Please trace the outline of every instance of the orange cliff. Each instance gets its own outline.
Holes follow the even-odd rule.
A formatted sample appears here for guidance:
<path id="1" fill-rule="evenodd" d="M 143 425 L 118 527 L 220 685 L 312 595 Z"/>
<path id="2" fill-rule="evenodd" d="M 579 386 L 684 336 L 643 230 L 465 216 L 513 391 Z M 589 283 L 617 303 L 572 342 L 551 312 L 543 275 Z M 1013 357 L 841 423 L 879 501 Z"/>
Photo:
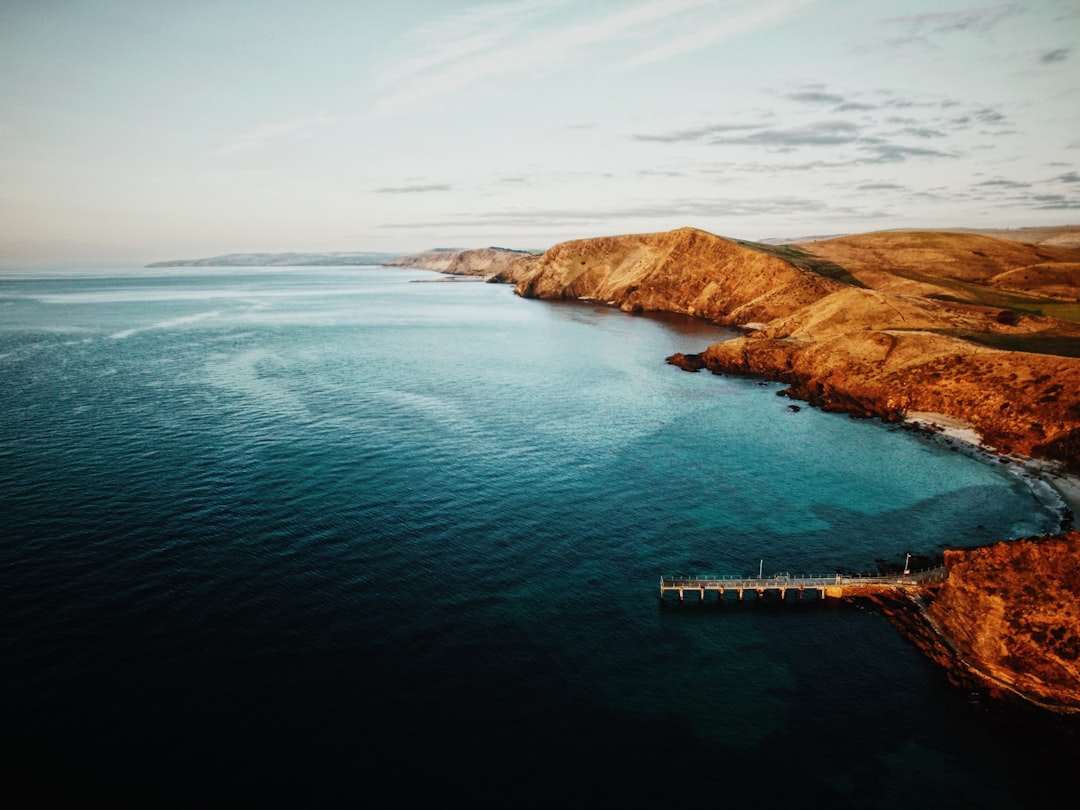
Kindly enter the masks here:
<path id="1" fill-rule="evenodd" d="M 585 239 L 559 244 L 543 254 L 513 261 L 496 279 L 513 282 L 521 297 L 594 299 L 631 312 L 663 311 L 683 313 L 745 330 L 745 335 L 672 360 L 686 368 L 707 368 L 716 373 L 754 374 L 789 384 L 789 395 L 830 410 L 897 421 L 914 412 L 937 413 L 971 425 L 990 449 L 1053 461 L 1067 470 L 1080 473 L 1080 323 L 1038 313 L 1045 308 L 1071 306 L 1080 315 L 1080 250 L 1032 246 L 974 234 L 892 232 L 793 246 L 774 246 L 730 240 L 688 227 L 669 232 Z M 893 247 L 898 255 L 884 261 Z"/>
<path id="2" fill-rule="evenodd" d="M 794 245 L 765 245 L 726 239 L 686 227 L 672 232 L 584 239 L 557 245 L 542 255 L 517 258 L 491 280 L 514 283 L 517 295 L 536 298 L 596 300 L 630 312 L 673 311 L 740 328 L 745 334 L 694 353 L 674 355 L 667 360 L 686 369 L 756 375 L 788 384 L 786 394 L 830 410 L 894 421 L 926 414 L 972 428 L 988 449 L 1043 460 L 1055 475 L 1080 471 L 1080 249 L 1042 246 L 973 233 L 886 232 Z M 1080 532 L 1006 543 L 983 549 L 947 552 L 948 579 L 899 611 L 891 599 L 890 616 L 918 646 L 951 673 L 1060 712 L 1080 711 L 1077 655 L 1080 650 Z"/>
<path id="3" fill-rule="evenodd" d="M 916 610 L 899 598 L 880 600 L 886 613 L 904 636 L 944 669 L 955 684 L 985 688 L 994 695 L 1016 698 L 1060 714 L 1080 714 L 1080 573 L 1080 531 L 1001 542 L 990 546 L 944 552 L 948 577 L 942 584 L 930 586 L 915 600 Z"/>

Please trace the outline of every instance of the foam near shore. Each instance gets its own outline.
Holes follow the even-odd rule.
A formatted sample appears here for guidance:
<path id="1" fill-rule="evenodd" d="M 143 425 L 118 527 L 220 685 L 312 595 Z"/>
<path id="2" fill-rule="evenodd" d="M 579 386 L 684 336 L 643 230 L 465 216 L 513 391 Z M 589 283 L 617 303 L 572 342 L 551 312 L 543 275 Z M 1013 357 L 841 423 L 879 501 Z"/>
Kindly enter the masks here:
<path id="1" fill-rule="evenodd" d="M 971 455 L 989 462 L 999 463 L 1008 462 L 1011 470 L 1024 478 L 1036 500 L 1045 506 L 1060 510 L 1062 523 L 1061 530 L 1066 531 L 1072 527 L 1075 516 L 1080 514 L 1080 476 L 1065 473 L 1059 464 L 1014 454 L 1002 455 L 983 443 L 980 435 L 970 423 L 944 414 L 929 412 L 907 412 L 905 422 L 933 436 L 941 438 Z"/>

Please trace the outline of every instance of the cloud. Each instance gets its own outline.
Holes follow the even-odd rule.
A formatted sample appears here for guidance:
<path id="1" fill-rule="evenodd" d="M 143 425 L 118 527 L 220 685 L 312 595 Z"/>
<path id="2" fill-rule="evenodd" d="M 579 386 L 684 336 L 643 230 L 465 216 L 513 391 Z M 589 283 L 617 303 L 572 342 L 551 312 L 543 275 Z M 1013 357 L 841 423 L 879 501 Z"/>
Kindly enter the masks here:
<path id="1" fill-rule="evenodd" d="M 792 100 L 814 104 L 839 105 L 846 103 L 845 97 L 832 93 L 825 92 L 821 90 L 807 89 L 786 94 L 786 97 Z"/>
<path id="2" fill-rule="evenodd" d="M 326 113 L 320 113 L 309 117 L 283 122 L 270 122 L 261 124 L 253 129 L 234 138 L 211 152 L 214 156 L 226 156 L 244 154 L 258 150 L 268 143 L 285 138 L 307 136 L 314 130 L 334 123 L 335 119 Z"/>
<path id="3" fill-rule="evenodd" d="M 1057 182 L 1068 183 L 1080 183 L 1080 174 L 1076 171 L 1072 171 L 1056 176 L 1053 180 Z"/>
<path id="4" fill-rule="evenodd" d="M 389 194 L 405 194 L 418 193 L 443 192 L 451 190 L 450 184 L 424 184 L 422 185 L 415 185 L 391 187 L 383 187 L 375 189 L 376 193 Z"/>
<path id="5" fill-rule="evenodd" d="M 1039 210 L 1080 210 L 1080 199 L 1069 199 L 1065 195 L 1055 194 L 1045 194 L 1041 195 L 1034 195 L 1032 198 L 1033 202 L 1038 204 L 1032 206 Z"/>
<path id="6" fill-rule="evenodd" d="M 879 143 L 862 147 L 863 151 L 870 153 L 871 157 L 855 162 L 872 163 L 890 163 L 903 162 L 913 157 L 950 158 L 957 158 L 957 154 L 930 149 L 889 143 Z"/>
<path id="7" fill-rule="evenodd" d="M 947 123 L 959 128 L 968 128 L 977 124 L 986 126 L 999 127 L 1004 127 L 1011 124 L 1007 116 L 1003 113 L 990 107 L 981 107 L 953 117 L 947 120 Z M 1004 130 L 998 129 L 996 134 L 1004 134 Z"/>
<path id="8" fill-rule="evenodd" d="M 946 134 L 940 130 L 927 127 L 919 127 L 909 126 L 900 130 L 901 134 L 910 135 L 917 138 L 926 139 L 946 137 Z"/>
<path id="9" fill-rule="evenodd" d="M 979 109 L 975 110 L 973 114 L 978 121 L 989 124 L 1003 124 L 1007 122 L 1006 116 L 999 111 L 986 107 Z"/>
<path id="10" fill-rule="evenodd" d="M 843 94 L 826 89 L 824 85 L 818 84 L 808 84 L 797 90 L 780 94 L 783 98 L 810 105 L 831 107 L 834 112 L 860 112 L 877 110 L 879 105 L 849 98 Z"/>
<path id="11" fill-rule="evenodd" d="M 383 114 L 408 109 L 446 95 L 524 71 L 533 74 L 574 69 L 577 58 L 611 42 L 629 43 L 635 57 L 616 66 L 622 70 L 669 59 L 715 44 L 776 21 L 817 0 L 772 0 L 749 12 L 734 14 L 735 4 L 713 0 L 641 0 L 595 17 L 595 4 L 572 3 L 568 0 L 522 0 L 515 2 L 470 8 L 438 19 L 410 33 L 392 60 L 380 65 L 376 74 L 376 111 Z"/>
<path id="12" fill-rule="evenodd" d="M 1043 52 L 1040 56 L 1039 62 L 1046 64 L 1051 64 L 1065 61 L 1069 56 L 1071 52 L 1071 47 L 1063 47 Z"/>
<path id="13" fill-rule="evenodd" d="M 963 33 L 985 34 L 991 31 L 999 24 L 1010 17 L 1025 13 L 1021 3 L 1006 3 L 997 6 L 895 16 L 884 19 L 883 24 L 899 30 L 901 33 L 886 40 L 886 44 L 895 46 L 913 43 L 929 44 L 933 40 L 952 34 Z"/>
<path id="14" fill-rule="evenodd" d="M 446 219 L 384 224 L 383 228 L 397 230 L 416 230 L 432 228 L 483 229 L 502 227 L 541 229 L 557 226 L 585 227 L 632 220 L 684 220 L 688 218 L 749 217 L 775 215 L 785 216 L 830 211 L 856 217 L 866 214 L 862 206 L 831 205 L 823 199 L 799 196 L 775 196 L 747 198 L 692 198 L 606 208 L 525 209 L 511 212 L 501 210 L 484 212 L 468 211 Z"/>
<path id="15" fill-rule="evenodd" d="M 841 120 L 815 122 L 801 127 L 782 129 L 766 129 L 743 136 L 715 139 L 715 143 L 739 143 L 784 146 L 833 145 L 852 143 L 859 138 L 859 127 L 853 123 Z"/>
<path id="16" fill-rule="evenodd" d="M 778 0 L 739 14 L 721 13 L 709 23 L 695 25 L 686 33 L 668 40 L 664 44 L 645 51 L 623 63 L 623 67 L 633 67 L 665 60 L 727 41 L 751 30 L 777 23 L 818 0 Z"/>
<path id="17" fill-rule="evenodd" d="M 974 185 L 977 187 L 994 187 L 1014 189 L 1024 188 L 1028 188 L 1032 185 L 1028 183 L 999 179 L 978 182 Z"/>
<path id="18" fill-rule="evenodd" d="M 681 130 L 663 134 L 636 134 L 632 136 L 635 140 L 669 143 L 703 141 L 714 135 L 721 135 L 725 133 L 760 129 L 765 125 L 759 124 L 731 124 L 723 123 L 693 129 Z"/>
<path id="19" fill-rule="evenodd" d="M 814 122 L 800 127 L 782 129 L 768 127 L 762 124 L 720 124 L 662 134 L 636 134 L 632 136 L 635 140 L 665 142 L 699 142 L 716 145 L 760 145 L 782 147 L 789 147 L 805 145 L 830 145 L 850 143 L 858 139 L 859 126 L 851 122 L 839 120 Z"/>

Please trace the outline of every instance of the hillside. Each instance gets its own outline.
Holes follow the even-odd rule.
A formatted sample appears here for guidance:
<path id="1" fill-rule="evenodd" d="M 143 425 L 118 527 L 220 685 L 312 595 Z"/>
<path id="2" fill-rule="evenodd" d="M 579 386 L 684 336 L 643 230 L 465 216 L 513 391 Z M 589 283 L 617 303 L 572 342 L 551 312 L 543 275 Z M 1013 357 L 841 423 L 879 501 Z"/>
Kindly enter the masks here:
<path id="1" fill-rule="evenodd" d="M 744 328 L 745 336 L 672 360 L 686 368 L 707 368 L 716 373 L 753 374 L 789 384 L 788 395 L 836 411 L 897 421 L 910 412 L 936 412 L 972 425 L 990 448 L 1056 461 L 1072 470 L 1080 470 L 1080 323 L 1033 313 L 1056 302 L 1031 289 L 1020 289 L 1022 273 L 1037 273 L 1039 280 L 1054 279 L 1055 295 L 1080 294 L 1069 282 L 1077 251 L 1028 245 L 980 235 L 933 232 L 883 232 L 783 247 L 726 239 L 691 228 L 664 233 L 605 237 L 561 243 L 540 256 L 513 263 L 504 274 L 521 297 L 594 299 L 632 312 L 673 311 Z M 991 306 L 974 295 L 945 292 L 986 289 L 999 296 Z M 1004 279 L 1015 286 L 1005 293 L 990 283 Z"/>
<path id="2" fill-rule="evenodd" d="M 531 252 L 495 247 L 467 249 L 437 249 L 416 254 L 397 256 L 385 262 L 387 266 L 403 267 L 433 270 L 451 275 L 461 275 L 491 278 L 501 273 L 510 265 L 520 259 L 533 256 Z"/>
<path id="3" fill-rule="evenodd" d="M 672 310 L 743 328 L 744 335 L 691 354 L 673 354 L 667 361 L 690 371 L 749 374 L 787 383 L 783 394 L 834 411 L 892 421 L 928 417 L 973 431 L 983 445 L 999 453 L 1043 460 L 1075 510 L 1075 480 L 1064 473 L 1080 471 L 1080 286 L 1076 273 L 1080 254 L 1072 248 L 1016 242 L 984 234 L 939 232 L 885 232 L 791 244 L 766 245 L 725 239 L 690 228 L 665 233 L 580 240 L 557 245 L 542 256 L 514 261 L 499 277 L 524 297 L 593 299 L 632 312 Z M 1078 667 L 1080 616 L 1073 605 L 1080 580 L 1080 534 L 1072 532 L 1034 542 L 1001 544 L 988 551 L 948 551 L 949 579 L 916 603 L 886 604 L 892 619 L 925 653 L 953 674 L 1060 712 L 1080 711 Z M 1062 532 L 1073 523 L 1068 510 L 1062 515 Z"/>
<path id="4" fill-rule="evenodd" d="M 453 248 L 439 248 L 419 253 L 393 256 L 384 263 L 388 266 L 403 267 L 432 270 L 440 272 L 444 272 L 456 255 L 460 253 L 463 249 Z"/>
<path id="5" fill-rule="evenodd" d="M 690 227 L 670 232 L 589 239 L 558 244 L 539 257 L 514 266 L 510 275 L 520 296 L 534 298 L 582 298 L 607 302 L 629 312 L 672 311 L 731 325 L 766 322 L 789 314 L 841 288 L 842 283 L 767 252 Z"/>
<path id="6" fill-rule="evenodd" d="M 975 233 L 885 231 L 804 243 L 794 246 L 847 268 L 855 278 L 868 287 L 885 292 L 938 297 L 991 306 L 1008 307 L 1035 314 L 1061 314 L 1062 308 L 1043 313 L 1041 305 L 1059 302 L 1080 303 L 1080 249 L 1024 243 Z"/>

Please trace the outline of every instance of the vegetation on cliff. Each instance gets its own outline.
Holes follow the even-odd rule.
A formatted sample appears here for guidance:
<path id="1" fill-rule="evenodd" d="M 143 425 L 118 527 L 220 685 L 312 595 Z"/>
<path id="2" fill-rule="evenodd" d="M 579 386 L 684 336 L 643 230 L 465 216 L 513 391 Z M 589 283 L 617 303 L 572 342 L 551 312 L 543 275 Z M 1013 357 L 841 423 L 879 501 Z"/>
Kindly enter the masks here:
<path id="1" fill-rule="evenodd" d="M 1080 251 L 1060 232 L 1052 233 L 1056 245 L 1035 245 L 977 233 L 886 232 L 787 245 L 768 245 L 725 239 L 691 228 L 671 232 L 581 240 L 557 245 L 542 256 L 513 261 L 499 276 L 524 297 L 593 299 L 633 312 L 670 310 L 742 328 L 744 335 L 694 353 L 672 355 L 668 361 L 685 369 L 756 375 L 788 384 L 784 394 L 831 410 L 896 422 L 913 413 L 937 414 L 973 428 L 988 449 L 1051 461 L 1064 471 L 1080 472 Z M 1080 712 L 1080 564 L 1080 532 L 1003 544 L 984 549 L 947 552 L 948 578 L 913 610 L 910 601 L 888 612 L 918 646 L 952 673 L 1060 712 Z"/>
<path id="2" fill-rule="evenodd" d="M 726 239 L 686 227 L 672 232 L 580 240 L 555 246 L 541 256 L 514 262 L 503 275 L 523 297 L 596 299 L 629 311 L 674 311 L 744 328 L 745 336 L 708 347 L 694 357 L 694 364 L 717 373 L 749 373 L 788 383 L 790 396 L 833 410 L 896 421 L 909 412 L 935 412 L 969 423 L 994 450 L 1051 460 L 1080 472 L 1080 249 L 1025 244 L 979 234 L 934 232 L 885 232 L 783 246 Z"/>

